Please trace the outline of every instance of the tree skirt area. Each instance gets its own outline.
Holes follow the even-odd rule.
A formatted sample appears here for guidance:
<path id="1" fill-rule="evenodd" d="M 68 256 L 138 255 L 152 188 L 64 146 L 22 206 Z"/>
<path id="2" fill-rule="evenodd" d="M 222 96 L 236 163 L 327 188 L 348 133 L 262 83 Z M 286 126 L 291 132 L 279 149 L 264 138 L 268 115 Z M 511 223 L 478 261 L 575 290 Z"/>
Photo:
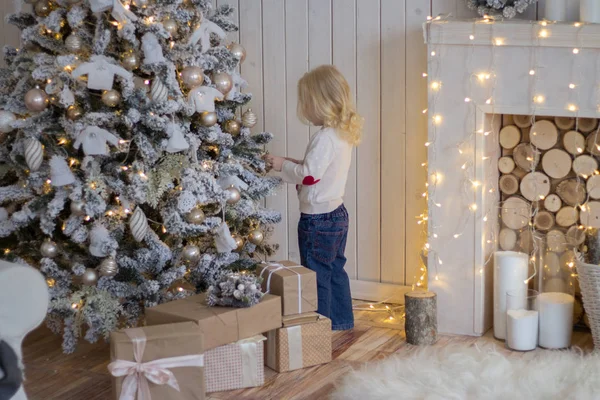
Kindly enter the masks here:
<path id="1" fill-rule="evenodd" d="M 429 347 L 415 352 L 409 356 L 394 356 L 381 362 L 367 364 L 344 377 L 332 398 L 341 400 L 414 399 L 430 400 L 453 399 L 461 400 L 480 399 L 521 399 L 534 400 L 565 399 L 588 400 L 600 398 L 600 357 L 597 353 L 585 354 L 581 350 L 559 351 L 543 351 L 525 354 L 504 352 L 492 346 L 481 348 L 474 346 L 450 346 L 442 349 Z"/>

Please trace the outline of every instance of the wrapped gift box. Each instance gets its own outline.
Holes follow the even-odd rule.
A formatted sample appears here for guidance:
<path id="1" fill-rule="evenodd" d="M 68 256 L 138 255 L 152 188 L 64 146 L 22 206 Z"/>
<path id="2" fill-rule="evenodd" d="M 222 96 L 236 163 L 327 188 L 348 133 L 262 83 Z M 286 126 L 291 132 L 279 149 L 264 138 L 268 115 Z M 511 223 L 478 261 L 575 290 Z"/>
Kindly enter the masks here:
<path id="1" fill-rule="evenodd" d="M 308 367 L 329 362 L 332 360 L 332 343 L 331 320 L 323 316 L 320 316 L 317 322 L 272 330 L 267 333 L 267 342 L 265 348 L 265 355 L 266 365 L 270 368 L 278 372 L 284 372 Z"/>
<path id="2" fill-rule="evenodd" d="M 111 354 L 111 362 L 108 367 L 112 376 L 114 399 L 120 399 L 124 391 L 130 395 L 126 398 L 144 398 L 176 400 L 205 399 L 204 374 L 203 335 L 198 325 L 191 322 L 181 323 L 139 328 L 135 328 L 112 332 L 110 336 Z M 161 385 L 152 382 L 146 378 L 146 374 L 153 376 L 155 381 L 157 376 L 166 377 Z M 139 364 L 143 364 L 143 369 L 147 373 L 138 375 L 137 371 Z"/>
<path id="3" fill-rule="evenodd" d="M 205 293 L 183 299 L 166 303 L 146 309 L 146 325 L 157 325 L 189 321 L 196 322 L 204 334 L 204 349 L 208 350 L 260 334 L 269 330 L 278 328 L 282 326 L 281 301 L 278 296 L 265 294 L 257 305 L 246 308 L 221 307 L 217 306 L 213 307 L 206 306 Z"/>
<path id="4" fill-rule="evenodd" d="M 258 335 L 251 338 L 241 340 L 237 342 L 210 350 L 205 353 L 205 384 L 207 393 L 232 390 L 260 386 L 264 385 L 264 341 L 267 339 L 262 335 Z"/>
<path id="5" fill-rule="evenodd" d="M 317 281 L 315 272 L 291 261 L 283 261 L 276 263 L 262 264 L 257 267 L 256 274 L 264 278 L 262 285 L 266 292 L 282 297 L 282 310 L 284 316 L 316 311 L 318 307 L 317 288 Z"/>
<path id="6" fill-rule="evenodd" d="M 282 317 L 283 327 L 288 327 L 317 322 L 321 316 L 315 312 L 309 312 L 307 313 L 290 315 Z"/>

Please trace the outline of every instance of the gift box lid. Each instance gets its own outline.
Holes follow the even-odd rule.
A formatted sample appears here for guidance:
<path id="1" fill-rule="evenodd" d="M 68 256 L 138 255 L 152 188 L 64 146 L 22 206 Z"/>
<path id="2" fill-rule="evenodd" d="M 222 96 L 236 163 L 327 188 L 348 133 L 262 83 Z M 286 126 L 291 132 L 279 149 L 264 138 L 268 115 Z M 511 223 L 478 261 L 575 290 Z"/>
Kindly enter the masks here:
<path id="1" fill-rule="evenodd" d="M 269 330 L 278 328 L 282 326 L 281 301 L 279 297 L 274 295 L 265 294 L 257 305 L 246 308 L 220 307 L 220 306 L 211 307 L 206 304 L 206 294 L 202 294 L 162 304 L 158 306 L 146 309 L 146 319 L 148 325 L 152 325 L 186 321 L 192 321 L 197 323 L 204 334 L 204 345 L 206 350 L 248 338 Z"/>

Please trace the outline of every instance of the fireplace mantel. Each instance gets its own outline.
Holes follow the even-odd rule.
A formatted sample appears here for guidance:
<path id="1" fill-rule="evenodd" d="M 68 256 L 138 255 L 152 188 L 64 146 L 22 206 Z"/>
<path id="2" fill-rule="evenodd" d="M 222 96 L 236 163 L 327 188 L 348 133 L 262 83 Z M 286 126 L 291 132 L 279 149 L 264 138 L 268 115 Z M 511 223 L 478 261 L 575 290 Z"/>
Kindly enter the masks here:
<path id="1" fill-rule="evenodd" d="M 424 30 L 428 51 L 428 70 L 429 94 L 428 165 L 429 177 L 428 200 L 429 288 L 438 294 L 438 319 L 440 332 L 457 334 L 482 335 L 492 326 L 492 286 L 493 266 L 490 257 L 497 248 L 498 220 L 498 159 L 501 155 L 498 137 L 501 114 L 541 116 L 598 117 L 600 100 L 600 25 L 511 21 L 464 21 L 440 19 L 426 23 Z"/>

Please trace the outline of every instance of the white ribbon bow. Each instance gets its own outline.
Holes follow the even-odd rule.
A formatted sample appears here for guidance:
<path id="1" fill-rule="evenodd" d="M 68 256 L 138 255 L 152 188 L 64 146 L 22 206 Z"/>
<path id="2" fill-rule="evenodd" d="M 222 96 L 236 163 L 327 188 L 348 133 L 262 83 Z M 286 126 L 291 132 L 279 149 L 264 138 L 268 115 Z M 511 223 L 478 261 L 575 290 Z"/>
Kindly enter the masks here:
<path id="1" fill-rule="evenodd" d="M 132 339 L 134 356 L 135 362 L 124 360 L 116 360 L 108 365 L 109 372 L 116 377 L 125 376 L 122 386 L 119 400 L 136 400 L 136 392 L 138 400 L 151 400 L 151 395 L 148 380 L 158 385 L 167 385 L 180 392 L 180 388 L 176 378 L 169 368 L 184 367 L 204 367 L 204 359 L 203 355 L 192 355 L 173 357 L 150 361 L 146 363 L 142 363 L 146 342 L 145 334 L 141 328 L 136 328 L 125 331 L 128 336 Z"/>
<path id="2" fill-rule="evenodd" d="M 270 270 L 267 278 L 265 294 L 270 293 L 271 278 L 274 272 L 278 271 L 282 269 L 285 269 L 296 274 L 298 279 L 298 314 L 302 313 L 302 287 L 301 274 L 293 270 L 293 268 L 298 268 L 302 266 L 297 266 L 287 267 L 279 263 L 270 263 L 261 271 L 260 278 L 266 270 Z M 270 267 L 277 267 L 271 270 Z"/>

